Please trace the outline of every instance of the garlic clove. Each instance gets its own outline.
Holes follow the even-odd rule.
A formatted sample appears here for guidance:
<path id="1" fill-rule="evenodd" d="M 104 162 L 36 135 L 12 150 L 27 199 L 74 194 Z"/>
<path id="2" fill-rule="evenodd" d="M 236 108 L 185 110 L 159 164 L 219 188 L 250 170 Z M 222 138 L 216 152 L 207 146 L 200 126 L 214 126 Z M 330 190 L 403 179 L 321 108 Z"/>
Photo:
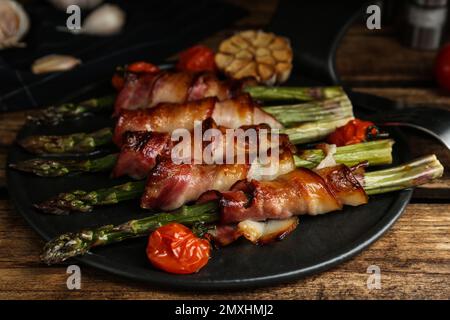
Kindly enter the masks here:
<path id="1" fill-rule="evenodd" d="M 3 49 L 11 47 L 24 47 L 26 44 L 19 42 L 25 35 L 29 31 L 30 22 L 29 18 L 27 14 L 21 5 L 15 1 L 9 0 L 0 0 L 0 49 Z"/>
<path id="2" fill-rule="evenodd" d="M 39 74 L 69 70 L 80 64 L 81 64 L 81 60 L 78 59 L 72 56 L 67 55 L 63 55 L 51 54 L 53 55 L 48 55 L 40 58 L 35 61 L 32 65 L 32 72 L 35 74 Z"/>
<path id="3" fill-rule="evenodd" d="M 108 35 L 112 35 L 120 32 L 124 25 L 125 24 L 126 16 L 125 12 L 119 7 L 115 5 L 105 4 L 100 7 L 87 16 L 83 24 L 81 32 L 86 34 L 95 35 L 99 35 L 103 36 Z"/>

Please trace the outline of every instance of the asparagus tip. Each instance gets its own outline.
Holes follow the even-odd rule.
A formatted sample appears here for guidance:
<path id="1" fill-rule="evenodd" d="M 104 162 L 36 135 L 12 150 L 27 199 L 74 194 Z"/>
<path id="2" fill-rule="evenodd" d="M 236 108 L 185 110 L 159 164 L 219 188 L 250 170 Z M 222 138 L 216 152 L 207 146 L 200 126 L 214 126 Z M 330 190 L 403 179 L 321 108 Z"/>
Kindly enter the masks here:
<path id="1" fill-rule="evenodd" d="M 71 193 L 62 193 L 55 197 L 49 199 L 40 203 L 34 205 L 35 208 L 44 213 L 56 215 L 65 215 L 69 214 L 73 212 L 82 212 L 86 213 L 93 210 L 93 206 L 85 201 L 80 200 L 77 196 L 76 192 Z"/>
<path id="2" fill-rule="evenodd" d="M 24 172 L 33 173 L 39 176 L 46 177 L 56 177 L 63 176 L 69 173 L 68 168 L 62 163 L 54 160 L 48 159 L 41 159 L 37 158 L 35 159 L 30 159 L 13 164 L 9 164 L 9 167 Z"/>
<path id="3" fill-rule="evenodd" d="M 50 241 L 45 245 L 42 253 L 40 256 L 41 261 L 49 265 L 60 263 L 72 257 L 85 254 L 89 249 L 88 235 L 84 235 L 81 231 L 80 233 L 68 233 L 61 235 Z"/>

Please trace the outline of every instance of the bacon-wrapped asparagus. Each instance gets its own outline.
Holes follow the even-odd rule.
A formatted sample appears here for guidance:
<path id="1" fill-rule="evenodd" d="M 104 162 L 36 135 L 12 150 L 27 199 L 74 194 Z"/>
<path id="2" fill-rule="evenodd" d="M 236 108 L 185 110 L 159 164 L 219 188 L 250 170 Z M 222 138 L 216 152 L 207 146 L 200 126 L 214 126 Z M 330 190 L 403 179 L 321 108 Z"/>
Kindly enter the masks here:
<path id="1" fill-rule="evenodd" d="M 297 215 L 307 214 L 315 215 L 343 209 L 343 205 L 356 206 L 367 203 L 368 199 L 364 189 L 358 181 L 353 169 L 343 165 L 339 165 L 314 171 L 303 168 L 298 168 L 271 181 L 243 180 L 238 182 L 228 191 L 217 193 L 221 210 L 221 222 L 225 224 L 241 222 L 245 220 L 262 221 L 269 219 L 285 219 Z M 363 176 L 363 171 L 358 174 Z"/>
<path id="2" fill-rule="evenodd" d="M 112 110 L 113 104 L 116 116 L 123 110 L 129 110 L 152 107 L 159 103 L 172 102 L 179 103 L 211 97 L 216 97 L 220 100 L 232 98 L 244 92 L 248 92 L 253 98 L 264 101 L 277 100 L 277 101 L 288 100 L 306 101 L 327 99 L 345 95 L 341 87 L 285 87 L 277 88 L 254 86 L 255 82 L 249 79 L 239 81 L 233 80 L 220 80 L 214 73 L 199 73 L 162 71 L 157 73 L 139 75 L 131 73 L 127 75 L 125 84 L 114 101 L 114 96 L 109 96 L 94 98 L 78 103 L 65 103 L 58 106 L 52 106 L 29 115 L 28 119 L 34 123 L 47 124 L 57 124 L 66 119 L 71 119 L 88 114 L 106 110 Z"/>
<path id="3" fill-rule="evenodd" d="M 184 128 L 188 129 L 194 126 L 194 120 L 200 121 L 212 116 L 220 123 L 227 125 L 250 124 L 259 124 L 262 120 L 280 128 L 280 124 L 291 128 L 284 129 L 294 143 L 317 141 L 353 118 L 352 105 L 346 96 L 322 101 L 299 104 L 268 107 L 259 107 L 246 96 L 242 96 L 238 98 L 216 103 L 212 102 L 214 98 L 205 99 L 201 101 L 182 104 L 164 104 L 149 110 L 142 110 L 126 111 L 123 116 L 119 118 L 119 124 L 116 130 L 116 142 L 121 140 L 120 134 L 126 131 L 134 131 L 147 130 L 169 132 L 175 129 Z M 31 153 L 42 154 L 64 154 L 96 151 L 103 145 L 112 143 L 110 138 L 112 129 L 106 128 L 92 133 L 76 133 L 68 135 L 57 136 L 35 135 L 19 140 L 19 144 Z M 254 110 L 256 115 L 251 115 Z"/>
<path id="4" fill-rule="evenodd" d="M 132 220 L 116 226 L 110 225 L 97 228 L 83 230 L 79 232 L 63 234 L 47 243 L 41 256 L 42 261 L 48 264 L 59 263 L 69 258 L 84 254 L 96 246 L 102 246 L 123 241 L 130 238 L 134 238 L 146 235 L 162 225 L 172 222 L 177 222 L 188 225 L 199 223 L 211 224 L 219 222 L 222 216 L 217 212 L 218 206 L 216 201 L 209 201 L 202 204 L 184 206 L 171 213 L 162 213 L 138 220 Z M 368 195 L 399 190 L 427 183 L 443 175 L 443 167 L 433 154 L 394 168 L 366 173 L 357 179 Z M 292 212 L 308 212 L 297 210 L 295 204 L 291 204 Z M 297 200 L 305 205 L 302 199 Z M 310 196 L 312 191 L 307 191 Z"/>
<path id="5" fill-rule="evenodd" d="M 110 201 L 104 201 L 101 199 L 126 199 L 120 195 L 125 190 L 133 190 L 134 195 L 133 199 L 139 198 L 143 193 L 145 189 L 145 182 L 138 181 L 129 183 L 125 186 L 120 185 L 105 189 L 88 191 L 84 190 L 78 190 L 62 193 L 35 206 L 45 213 L 60 214 L 66 214 L 72 212 L 85 212 L 93 210 L 94 206 L 109 205 Z M 336 162 L 350 166 L 363 162 L 367 162 L 370 166 L 391 164 L 392 160 L 392 140 L 380 140 L 342 147 L 338 147 L 334 157 Z M 304 150 L 293 156 L 293 161 L 296 167 L 314 168 L 324 159 L 325 155 L 323 150 L 319 149 L 312 149 L 308 150 Z M 59 161 L 53 160 L 46 160 L 44 168 L 38 170 L 33 168 L 33 172 L 39 174 L 42 172 L 48 176 L 48 172 L 54 172 L 50 169 L 56 167 L 55 173 L 70 171 L 71 167 L 65 164 L 63 159 Z M 134 161 L 129 163 L 124 162 L 119 168 L 122 170 L 133 169 L 131 172 L 140 173 L 142 169 L 148 167 L 148 162 L 141 159 L 142 163 L 138 161 Z M 114 165 L 115 159 L 111 161 L 108 157 L 95 159 L 95 167 L 98 168 L 103 164 L 109 166 L 103 170 L 110 170 Z M 249 169 L 247 165 L 240 165 L 242 171 L 230 184 L 240 179 L 240 177 L 245 177 Z M 291 166 L 291 162 L 285 159 L 280 161 L 280 165 Z M 185 174 L 191 174 L 196 171 L 185 171 Z M 86 166 L 82 166 L 83 169 L 75 169 L 82 172 Z M 166 167 L 166 175 L 171 171 Z M 188 164 L 185 168 L 192 169 Z M 283 172 L 289 172 L 286 168 Z M 151 157 L 150 163 L 154 162 Z M 131 193 L 127 192 L 126 197 Z M 69 164 L 73 167 L 73 162 Z M 181 198 L 185 195 L 179 195 Z"/>

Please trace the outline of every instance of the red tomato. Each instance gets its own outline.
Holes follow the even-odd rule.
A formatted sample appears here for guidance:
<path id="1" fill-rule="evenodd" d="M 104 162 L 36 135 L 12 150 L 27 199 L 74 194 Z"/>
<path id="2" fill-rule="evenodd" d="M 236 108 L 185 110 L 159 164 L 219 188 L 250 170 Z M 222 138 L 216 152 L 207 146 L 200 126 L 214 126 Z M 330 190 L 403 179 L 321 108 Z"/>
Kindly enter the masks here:
<path id="1" fill-rule="evenodd" d="M 159 228 L 150 235 L 147 248 L 147 255 L 152 264 L 156 267 L 170 273 L 181 274 L 187 274 L 194 273 L 198 271 L 207 264 L 210 256 L 210 245 L 209 241 L 196 237 L 190 229 L 178 223 L 170 223 Z"/>
<path id="2" fill-rule="evenodd" d="M 192 71 L 196 72 L 203 71 L 215 71 L 216 67 L 214 57 L 214 51 L 207 47 L 202 45 L 196 45 L 180 53 L 178 62 L 176 68 L 181 71 Z"/>
<path id="3" fill-rule="evenodd" d="M 122 89 L 125 83 L 125 73 L 143 74 L 156 73 L 160 71 L 158 67 L 153 64 L 143 61 L 137 61 L 125 67 L 127 68 L 118 68 L 113 76 L 112 80 L 112 84 L 114 88 L 118 91 Z"/>
<path id="4" fill-rule="evenodd" d="M 160 69 L 156 66 L 153 64 L 143 61 L 137 61 L 139 62 L 135 62 L 127 66 L 126 70 L 129 72 L 136 73 L 156 73 L 160 71 Z"/>
<path id="5" fill-rule="evenodd" d="M 440 50 L 436 58 L 435 63 L 434 70 L 436 79 L 440 86 L 445 89 L 450 91 L 450 44 L 447 44 Z"/>
<path id="6" fill-rule="evenodd" d="M 125 81 L 123 77 L 118 74 L 114 74 L 111 81 L 112 82 L 112 86 L 118 91 L 119 91 L 123 88 Z"/>
<path id="7" fill-rule="evenodd" d="M 379 132 L 378 128 L 374 124 L 373 122 L 367 121 L 363 121 L 359 119 L 350 120 L 346 125 L 338 128 L 332 133 L 328 136 L 327 141 L 328 143 L 333 144 L 337 146 L 341 146 L 359 143 L 375 138 L 378 136 Z"/>

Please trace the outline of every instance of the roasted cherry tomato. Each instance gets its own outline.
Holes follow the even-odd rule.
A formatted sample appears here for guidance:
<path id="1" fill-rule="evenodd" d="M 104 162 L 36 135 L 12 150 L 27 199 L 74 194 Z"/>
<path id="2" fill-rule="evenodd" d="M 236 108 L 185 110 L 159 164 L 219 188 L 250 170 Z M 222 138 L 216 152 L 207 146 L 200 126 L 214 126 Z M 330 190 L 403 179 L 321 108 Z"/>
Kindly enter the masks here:
<path id="1" fill-rule="evenodd" d="M 202 45 L 196 45 L 180 53 L 178 62 L 176 68 L 181 71 L 192 71 L 196 72 L 205 71 L 215 71 L 216 67 L 214 57 L 214 51 L 207 47 Z"/>
<path id="2" fill-rule="evenodd" d="M 129 72 L 136 73 L 155 73 L 160 71 L 160 69 L 156 66 L 153 64 L 143 61 L 137 61 L 139 62 L 135 62 L 127 66 L 126 70 Z"/>
<path id="3" fill-rule="evenodd" d="M 120 75 L 116 73 L 116 74 L 113 75 L 111 82 L 113 87 L 118 91 L 120 91 L 124 86 L 125 81 L 123 76 Z"/>
<path id="4" fill-rule="evenodd" d="M 187 274 L 194 273 L 198 271 L 207 264 L 210 256 L 210 244 L 208 240 L 199 238 L 188 228 L 178 223 L 170 223 L 159 228 L 150 235 L 147 248 L 147 255 L 152 264 L 156 267 L 170 273 L 181 274 Z"/>
<path id="5" fill-rule="evenodd" d="M 345 125 L 336 129 L 335 131 L 328 136 L 327 141 L 328 143 L 333 144 L 337 146 L 341 146 L 359 143 L 370 140 L 380 137 L 380 133 L 378 127 L 375 126 L 373 122 L 367 121 L 363 121 L 359 119 L 355 119 L 350 121 Z"/>
<path id="6" fill-rule="evenodd" d="M 161 70 L 153 64 L 143 61 L 138 61 L 126 66 L 125 68 L 121 67 L 118 67 L 115 74 L 113 75 L 112 82 L 113 87 L 118 91 L 122 89 L 125 83 L 125 73 L 144 74 L 158 73 Z"/>
<path id="7" fill-rule="evenodd" d="M 445 89 L 450 91 L 450 44 L 447 44 L 440 50 L 436 58 L 435 63 L 434 70 L 436 79 L 440 86 Z"/>

